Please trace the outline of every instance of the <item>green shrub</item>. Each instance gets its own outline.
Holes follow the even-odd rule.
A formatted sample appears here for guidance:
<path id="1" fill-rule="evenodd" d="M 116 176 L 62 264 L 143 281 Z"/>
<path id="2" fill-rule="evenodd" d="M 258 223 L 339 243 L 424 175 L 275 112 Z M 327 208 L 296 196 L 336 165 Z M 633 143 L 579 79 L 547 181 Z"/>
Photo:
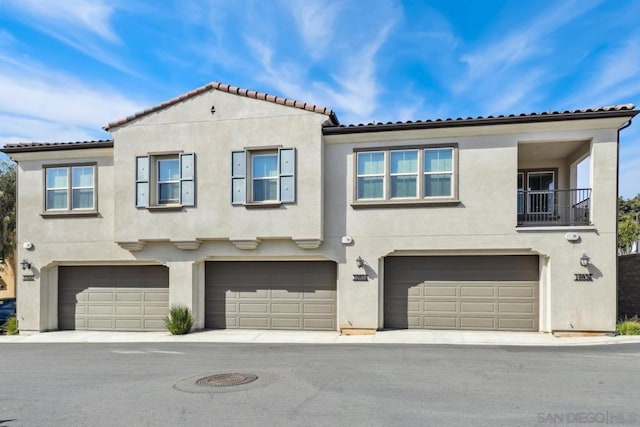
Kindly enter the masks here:
<path id="1" fill-rule="evenodd" d="M 637 317 L 639 316 L 635 316 L 630 319 L 625 318 L 624 320 L 617 322 L 616 329 L 619 335 L 640 335 L 640 318 Z"/>
<path id="2" fill-rule="evenodd" d="M 189 308 L 182 305 L 171 306 L 169 313 L 169 316 L 165 317 L 164 321 L 167 329 L 172 335 L 183 335 L 189 333 L 194 323 L 194 319 Z"/>
<path id="3" fill-rule="evenodd" d="M 7 319 L 7 320 L 2 327 L 2 329 L 6 335 L 17 335 L 19 331 L 18 328 L 18 322 L 17 317 L 13 316 Z"/>

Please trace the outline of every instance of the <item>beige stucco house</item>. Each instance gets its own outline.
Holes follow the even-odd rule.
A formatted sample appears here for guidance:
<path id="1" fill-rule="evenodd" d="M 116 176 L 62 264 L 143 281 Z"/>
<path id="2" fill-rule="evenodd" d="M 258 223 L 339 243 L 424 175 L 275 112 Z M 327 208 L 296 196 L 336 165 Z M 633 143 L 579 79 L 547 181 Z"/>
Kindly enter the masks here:
<path id="1" fill-rule="evenodd" d="M 632 105 L 550 113 L 342 126 L 327 108 L 213 82 L 189 93 L 105 126 L 113 140 L 62 143 L 19 143 L 2 148 L 18 163 L 18 264 L 18 317 L 22 334 L 59 329 L 122 330 L 160 330 L 170 305 L 183 304 L 193 309 L 197 328 L 247 328 L 321 330 L 374 330 L 393 328 L 541 331 L 614 331 L 616 318 L 616 211 L 619 133 L 638 112 Z M 587 158 L 587 174 L 577 166 Z"/>

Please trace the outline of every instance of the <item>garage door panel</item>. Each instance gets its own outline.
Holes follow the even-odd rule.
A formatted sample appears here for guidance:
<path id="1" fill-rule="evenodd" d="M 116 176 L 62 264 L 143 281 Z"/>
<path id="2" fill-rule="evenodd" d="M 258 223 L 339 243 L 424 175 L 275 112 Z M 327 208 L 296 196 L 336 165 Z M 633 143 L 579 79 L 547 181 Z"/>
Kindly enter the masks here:
<path id="1" fill-rule="evenodd" d="M 332 301 L 335 297 L 335 290 L 317 290 L 312 292 L 310 291 L 302 292 L 302 299 L 307 300 L 321 300 Z"/>
<path id="2" fill-rule="evenodd" d="M 292 299 L 296 300 L 300 299 L 300 294 L 297 292 L 292 292 L 288 290 L 282 289 L 272 289 L 271 292 L 271 298 L 280 299 Z"/>
<path id="3" fill-rule="evenodd" d="M 500 313 L 514 313 L 533 314 L 535 307 L 533 303 L 529 302 L 523 302 L 519 303 L 515 302 L 511 302 L 507 303 L 499 303 L 499 309 Z"/>
<path id="4" fill-rule="evenodd" d="M 86 329 L 93 330 L 111 330 L 115 329 L 114 321 L 110 318 L 90 318 L 90 317 L 86 319 Z"/>
<path id="5" fill-rule="evenodd" d="M 493 299 L 495 296 L 495 286 L 460 286 L 460 293 L 461 297 L 471 297 L 475 298 L 484 297 Z"/>
<path id="6" fill-rule="evenodd" d="M 336 263 L 321 261 L 246 261 L 228 262 L 206 262 L 205 273 L 205 327 L 210 328 L 300 329 L 322 329 L 335 330 L 336 272 Z"/>
<path id="7" fill-rule="evenodd" d="M 141 315 L 142 313 L 143 308 L 139 306 L 120 306 L 122 305 L 115 307 L 115 314 L 118 315 L 123 315 L 127 316 L 134 315 Z"/>
<path id="8" fill-rule="evenodd" d="M 91 305 L 89 306 L 88 307 L 87 314 L 90 315 L 105 315 L 109 316 L 113 314 L 114 308 L 112 305 Z"/>
<path id="9" fill-rule="evenodd" d="M 163 319 L 168 313 L 168 268 L 160 266 L 78 266 L 78 267 L 59 267 L 59 284 L 58 307 L 60 329 L 112 330 L 165 330 Z"/>
<path id="10" fill-rule="evenodd" d="M 138 330 L 143 328 L 142 319 L 115 319 L 115 329 L 128 330 Z"/>
<path id="11" fill-rule="evenodd" d="M 300 314 L 300 305 L 295 303 L 291 304 L 281 303 L 274 303 L 272 304 L 271 305 L 271 309 L 272 313 L 283 313 L 296 314 Z"/>
<path id="12" fill-rule="evenodd" d="M 332 319 L 324 318 L 303 318 L 302 321 L 303 321 L 302 328 L 309 330 L 335 330 L 335 324 Z"/>
<path id="13" fill-rule="evenodd" d="M 255 329 L 267 329 L 269 325 L 269 320 L 267 317 L 257 318 L 253 318 L 244 316 L 239 318 L 239 322 L 238 323 L 239 327 Z"/>
<path id="14" fill-rule="evenodd" d="M 499 288 L 499 296 L 502 298 L 528 298 L 535 299 L 535 284 L 516 287 L 514 286 L 504 286 Z"/>
<path id="15" fill-rule="evenodd" d="M 482 317 L 470 317 L 464 316 L 460 318 L 460 328 L 464 329 L 468 329 L 489 330 L 496 329 L 496 323 L 494 318 Z"/>
<path id="16" fill-rule="evenodd" d="M 425 284 L 424 288 L 424 296 L 441 297 L 457 297 L 458 288 L 450 286 L 434 286 L 430 284 Z"/>
<path id="17" fill-rule="evenodd" d="M 159 316 L 163 318 L 168 315 L 168 311 L 166 306 L 146 306 L 142 309 L 144 310 L 142 314 L 144 314 L 144 316 Z"/>
<path id="18" fill-rule="evenodd" d="M 495 313 L 495 306 L 493 302 L 460 302 L 460 313 Z"/>
<path id="19" fill-rule="evenodd" d="M 239 303 L 239 314 L 264 313 L 268 313 L 268 303 Z"/>
<path id="20" fill-rule="evenodd" d="M 142 294 L 139 292 L 117 292 L 116 297 L 116 301 L 123 302 L 139 302 L 143 300 Z"/>
<path id="21" fill-rule="evenodd" d="M 505 317 L 499 319 L 499 326 L 501 329 L 516 330 L 522 330 L 529 331 L 536 326 L 534 323 L 533 319 L 519 318 L 503 318 Z"/>
<path id="22" fill-rule="evenodd" d="M 423 323 L 417 322 L 412 326 L 419 327 L 425 326 L 423 327 L 440 328 L 448 328 L 455 329 L 457 326 L 457 317 L 449 316 L 451 317 L 440 316 L 436 317 L 426 316 L 423 319 Z"/>
<path id="23" fill-rule="evenodd" d="M 401 328 L 520 330 L 536 331 L 538 327 L 538 256 L 470 256 L 448 257 L 388 257 L 385 261 L 384 294 L 384 327 Z"/>
<path id="24" fill-rule="evenodd" d="M 304 314 L 325 314 L 330 315 L 335 314 L 334 307 L 330 302 L 325 304 L 302 304 L 303 309 L 302 312 Z"/>
<path id="25" fill-rule="evenodd" d="M 298 317 L 285 318 L 271 317 L 271 328 L 276 329 L 301 329 L 301 319 Z"/>
<path id="26" fill-rule="evenodd" d="M 143 329 L 148 330 L 165 330 L 166 328 L 164 321 L 159 319 L 143 319 Z"/>
<path id="27" fill-rule="evenodd" d="M 95 287 L 89 291 L 88 297 L 88 301 L 93 302 L 103 301 L 104 302 L 114 302 L 114 294 L 113 290 L 108 290 L 104 292 L 95 290 Z"/>
<path id="28" fill-rule="evenodd" d="M 424 304 L 424 310 L 426 311 L 448 313 L 457 313 L 457 302 L 453 301 L 448 301 L 444 302 L 438 301 L 425 301 Z"/>

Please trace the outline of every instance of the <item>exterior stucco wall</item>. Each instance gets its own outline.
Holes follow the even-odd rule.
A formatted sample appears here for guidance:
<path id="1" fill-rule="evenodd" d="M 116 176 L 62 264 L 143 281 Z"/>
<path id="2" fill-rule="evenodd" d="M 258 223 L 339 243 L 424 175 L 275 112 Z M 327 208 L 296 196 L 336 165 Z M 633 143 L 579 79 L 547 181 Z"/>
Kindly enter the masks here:
<path id="1" fill-rule="evenodd" d="M 339 268 L 339 327 L 344 328 L 379 328 L 383 326 L 383 275 L 384 258 L 389 255 L 540 254 L 540 330 L 609 331 L 615 329 L 616 256 L 615 227 L 616 129 L 581 129 L 578 123 L 572 130 L 563 125 L 554 130 L 550 125 L 529 128 L 529 132 L 482 134 L 492 130 L 478 129 L 476 135 L 456 134 L 455 130 L 420 133 L 416 131 L 363 135 L 341 135 L 328 138 L 326 178 L 327 222 L 326 241 L 332 241 L 343 235 L 353 237 L 354 243 L 346 247 L 346 262 Z M 518 169 L 518 142 L 530 140 L 542 141 L 592 140 L 592 227 L 548 227 L 544 229 L 517 228 L 516 173 Z M 441 206 L 355 208 L 349 205 L 354 201 L 354 149 L 366 147 L 390 148 L 397 146 L 457 143 L 459 162 L 459 205 Z M 569 166 L 567 162 L 551 161 L 546 164 L 538 162 L 530 166 L 559 167 L 560 186 L 569 185 Z M 575 282 L 575 273 L 588 273 L 578 262 L 584 252 L 592 259 L 588 272 L 593 274 L 594 282 Z M 369 282 L 354 282 L 351 275 L 364 272 L 356 268 L 355 259 L 359 256 L 365 259 Z M 579 242 L 571 243 L 564 237 L 569 230 L 582 236 Z"/>
<path id="2" fill-rule="evenodd" d="M 328 116 L 212 90 L 170 108 L 152 114 L 113 131 L 115 142 L 115 167 L 118 171 L 115 180 L 115 189 L 119 196 L 115 201 L 115 241 L 160 240 L 257 239 L 290 238 L 322 239 L 322 142 L 321 125 Z M 296 147 L 297 179 L 296 202 L 275 208 L 255 209 L 231 205 L 231 152 L 251 147 Z M 135 208 L 135 157 L 151 153 L 176 151 L 196 152 L 196 207 L 176 211 L 139 209 Z M 210 112 L 212 105 L 217 109 L 214 115 Z"/>
<path id="3" fill-rule="evenodd" d="M 533 254 L 540 255 L 540 330 L 614 330 L 616 313 L 616 215 L 617 131 L 622 119 L 472 127 L 322 136 L 323 115 L 212 90 L 114 129 L 114 150 L 75 150 L 19 154 L 18 178 L 18 260 L 29 259 L 33 264 L 34 281 L 26 282 L 18 271 L 18 313 L 22 332 L 57 329 L 58 265 L 102 265 L 159 264 L 169 266 L 170 304 L 184 304 L 192 308 L 198 329 L 204 326 L 204 262 L 220 260 L 334 260 L 338 265 L 338 328 L 376 329 L 384 326 L 384 258 L 391 255 Z M 354 209 L 354 148 L 457 143 L 459 204 Z M 591 141 L 592 226 L 576 228 L 517 229 L 516 176 L 518 168 L 558 167 L 558 187 L 569 187 L 572 159 L 547 162 L 518 162 L 518 143 L 531 142 Z M 296 203 L 261 209 L 230 205 L 231 151 L 253 147 L 296 147 Z M 177 151 L 196 153 L 196 206 L 176 210 L 135 208 L 135 156 Z M 98 215 L 90 217 L 43 217 L 43 165 L 76 162 L 98 162 Z M 591 257 L 594 282 L 574 282 L 574 274 L 587 272 L 578 262 L 582 253 Z M 355 258 L 362 256 L 369 281 L 354 283 L 352 275 L 364 272 L 355 266 Z M 295 242 L 300 238 L 323 242 L 317 249 L 304 249 Z M 256 249 L 242 249 L 233 243 L 237 240 L 252 240 L 258 243 Z M 133 251 L 123 249 L 117 242 L 145 242 L 144 246 Z M 568 231 L 580 233 L 581 240 L 572 244 L 564 237 Z M 179 249 L 179 242 L 194 242 L 190 249 Z M 23 241 L 34 243 L 31 250 L 22 249 Z M 341 243 L 342 236 L 354 238 L 352 243 Z"/>

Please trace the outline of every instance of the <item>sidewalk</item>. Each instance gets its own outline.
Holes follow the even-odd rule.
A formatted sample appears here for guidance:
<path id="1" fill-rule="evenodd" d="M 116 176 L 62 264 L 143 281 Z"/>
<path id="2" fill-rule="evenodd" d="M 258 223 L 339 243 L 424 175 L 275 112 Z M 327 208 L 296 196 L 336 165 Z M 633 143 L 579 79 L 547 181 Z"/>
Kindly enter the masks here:
<path id="1" fill-rule="evenodd" d="M 341 335 L 337 332 L 326 331 L 233 330 L 232 329 L 200 331 L 181 336 L 173 336 L 166 332 L 112 332 L 90 331 L 55 331 L 30 335 L 0 336 L 0 344 L 19 343 L 158 343 L 162 342 L 243 343 L 321 344 L 415 344 L 476 345 L 525 346 L 570 346 L 605 345 L 627 343 L 640 343 L 640 336 L 615 336 L 559 337 L 543 333 L 519 332 L 459 331 L 419 330 L 395 330 L 379 331 L 374 335 Z"/>

